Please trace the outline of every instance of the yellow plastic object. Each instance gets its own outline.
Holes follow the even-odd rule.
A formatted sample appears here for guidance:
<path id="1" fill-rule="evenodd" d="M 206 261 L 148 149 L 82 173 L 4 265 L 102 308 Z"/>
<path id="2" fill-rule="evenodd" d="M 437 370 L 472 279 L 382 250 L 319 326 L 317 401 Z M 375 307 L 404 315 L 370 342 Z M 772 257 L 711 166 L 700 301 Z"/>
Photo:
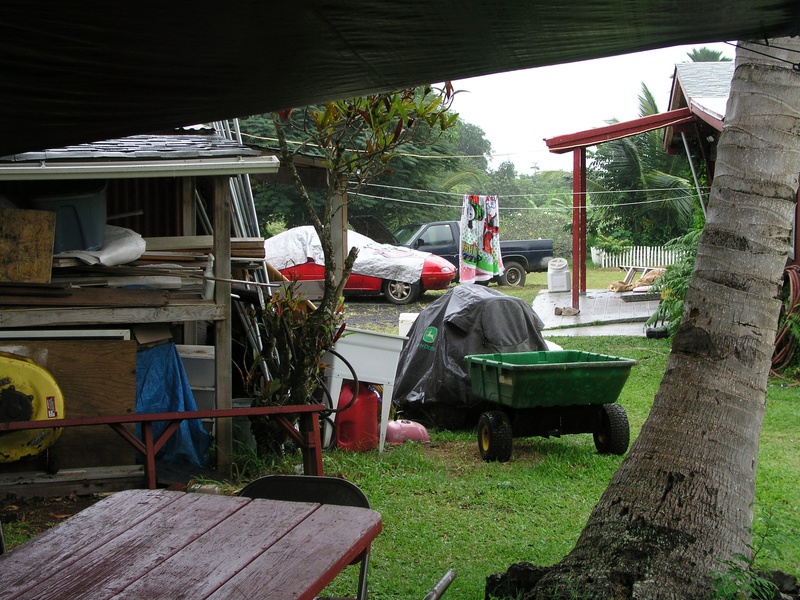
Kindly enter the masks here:
<path id="1" fill-rule="evenodd" d="M 45 421 L 64 417 L 64 402 L 63 395 L 56 381 L 48 371 L 28 358 L 0 351 L 0 418 L 6 422 L 21 421 Z M 20 431 L 0 432 L 0 463 L 8 463 L 37 456 L 55 444 L 61 434 L 62 428 L 52 428 Z"/>

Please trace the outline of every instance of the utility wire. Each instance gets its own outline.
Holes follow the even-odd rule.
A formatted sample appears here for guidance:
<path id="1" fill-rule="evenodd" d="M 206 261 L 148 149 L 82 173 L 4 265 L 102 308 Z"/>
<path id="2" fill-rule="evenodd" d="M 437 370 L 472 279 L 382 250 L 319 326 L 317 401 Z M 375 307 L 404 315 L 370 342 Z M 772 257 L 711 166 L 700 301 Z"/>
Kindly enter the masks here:
<path id="1" fill-rule="evenodd" d="M 431 207 L 456 209 L 461 210 L 461 205 L 454 205 L 420 201 L 395 198 L 387 196 L 382 196 L 366 194 L 358 192 L 348 192 L 348 195 L 385 201 Z M 575 206 L 543 206 L 511 207 L 502 205 L 498 208 L 502 211 L 570 211 L 574 210 Z M 686 195 L 681 197 L 665 199 L 649 200 L 626 203 L 625 206 L 635 206 L 687 199 L 693 199 L 692 195 Z M 612 205 L 592 205 L 588 204 L 578 206 L 578 208 L 585 209 L 602 209 Z"/>
<path id="2" fill-rule="evenodd" d="M 364 183 L 357 187 L 369 186 L 401 191 L 408 191 L 421 194 L 434 194 L 449 195 L 459 197 L 463 197 L 464 193 L 412 188 L 373 183 Z M 628 194 L 646 192 L 663 192 L 674 191 L 674 188 L 649 188 L 645 190 L 639 189 L 587 191 L 582 193 L 584 195 L 597 195 Z M 554 195 L 553 193 L 542 192 L 540 193 L 516 194 L 503 194 L 502 198 L 523 198 L 550 197 Z M 563 195 L 573 196 L 575 192 L 569 191 L 563 191 Z M 701 189 L 707 190 L 711 189 L 707 186 Z"/>
<path id="3" fill-rule="evenodd" d="M 740 43 L 724 42 L 726 43 L 740 49 L 781 62 L 786 63 L 792 66 L 793 70 L 800 71 L 800 62 L 794 62 L 788 59 L 776 56 L 766 52 L 762 52 L 739 44 Z M 773 48 L 790 52 L 798 53 L 799 51 L 794 49 L 775 46 L 762 42 L 752 42 L 751 45 L 759 45 L 766 48 Z"/>

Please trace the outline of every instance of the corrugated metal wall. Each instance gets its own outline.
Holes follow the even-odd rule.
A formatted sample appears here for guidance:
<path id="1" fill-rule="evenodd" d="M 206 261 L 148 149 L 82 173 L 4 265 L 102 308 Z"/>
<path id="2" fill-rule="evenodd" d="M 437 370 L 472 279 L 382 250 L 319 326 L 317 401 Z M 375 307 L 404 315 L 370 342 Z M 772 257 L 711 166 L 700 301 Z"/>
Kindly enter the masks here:
<path id="1" fill-rule="evenodd" d="M 107 204 L 108 224 L 131 229 L 145 237 L 174 236 L 181 235 L 181 178 L 159 178 L 157 179 L 118 179 L 109 181 L 107 193 L 108 200 Z M 125 215 L 131 213 L 141 213 L 121 218 L 113 218 L 117 215 Z"/>

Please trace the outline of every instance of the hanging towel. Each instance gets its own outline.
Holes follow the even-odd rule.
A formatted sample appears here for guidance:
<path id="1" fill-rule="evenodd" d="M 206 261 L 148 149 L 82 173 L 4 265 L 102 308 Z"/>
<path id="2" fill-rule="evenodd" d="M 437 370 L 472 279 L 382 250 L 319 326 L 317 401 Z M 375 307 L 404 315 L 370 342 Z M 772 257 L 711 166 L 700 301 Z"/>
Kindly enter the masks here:
<path id="1" fill-rule="evenodd" d="M 461 283 L 473 283 L 477 281 L 488 281 L 494 277 L 503 273 L 503 267 L 500 249 L 499 226 L 499 208 L 497 196 L 464 195 L 460 225 L 461 239 L 461 248 L 459 266 L 459 278 Z"/>

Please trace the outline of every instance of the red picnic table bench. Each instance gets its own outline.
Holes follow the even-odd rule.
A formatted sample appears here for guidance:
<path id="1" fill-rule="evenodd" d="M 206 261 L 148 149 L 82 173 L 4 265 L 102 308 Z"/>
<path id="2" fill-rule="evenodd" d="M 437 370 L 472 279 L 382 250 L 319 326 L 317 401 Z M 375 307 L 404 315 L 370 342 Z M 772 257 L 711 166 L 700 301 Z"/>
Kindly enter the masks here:
<path id="1" fill-rule="evenodd" d="M 155 457 L 183 420 L 265 415 L 275 420 L 300 447 L 303 458 L 304 473 L 308 475 L 323 475 L 322 449 L 318 414 L 326 408 L 323 404 L 297 405 L 199 410 L 162 413 L 142 413 L 129 415 L 55 419 L 32 421 L 0 422 L 0 432 L 98 425 L 108 425 L 145 457 L 144 468 L 148 489 L 157 489 Z M 130 423 L 141 424 L 143 440 L 138 438 L 123 426 Z M 156 438 L 153 432 L 153 423 L 168 422 L 163 432 Z M 291 419 L 295 416 L 299 416 L 299 431 L 294 425 Z"/>

